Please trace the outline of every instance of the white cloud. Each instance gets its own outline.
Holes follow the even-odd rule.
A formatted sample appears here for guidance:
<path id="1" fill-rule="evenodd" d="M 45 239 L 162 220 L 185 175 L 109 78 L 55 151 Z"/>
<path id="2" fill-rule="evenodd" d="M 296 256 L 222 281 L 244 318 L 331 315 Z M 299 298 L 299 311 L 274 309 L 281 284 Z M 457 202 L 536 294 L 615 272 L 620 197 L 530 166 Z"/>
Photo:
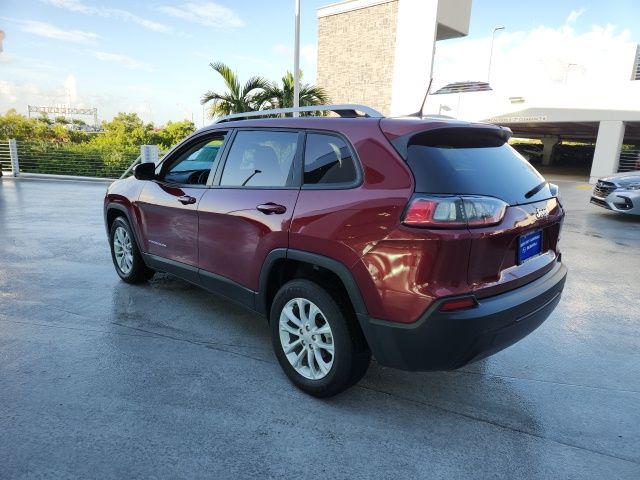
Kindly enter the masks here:
<path id="1" fill-rule="evenodd" d="M 22 107 L 28 103 L 30 98 L 32 102 L 34 97 L 40 95 L 40 91 L 34 84 L 29 82 L 25 83 L 18 83 L 4 80 L 0 80 L 0 111 L 4 112 L 10 108 L 17 107 L 17 106 Z"/>
<path id="2" fill-rule="evenodd" d="M 244 26 L 244 23 L 235 11 L 231 9 L 213 2 L 195 1 L 187 1 L 178 6 L 169 6 L 167 5 L 158 7 L 158 10 L 174 17 L 208 26 L 223 28 L 235 28 Z"/>
<path id="3" fill-rule="evenodd" d="M 0 64 L 8 64 L 14 62 L 16 58 L 16 56 L 8 53 L 0 52 Z"/>
<path id="4" fill-rule="evenodd" d="M 21 22 L 23 31 L 47 38 L 86 45 L 95 45 L 100 36 L 94 33 L 77 30 L 66 30 L 51 24 L 43 22 L 31 20 L 28 20 Z"/>
<path id="5" fill-rule="evenodd" d="M 77 102 L 78 97 L 77 90 L 77 82 L 76 78 L 73 74 L 69 74 L 65 80 L 63 84 L 65 91 L 68 103 L 73 103 Z"/>
<path id="6" fill-rule="evenodd" d="M 14 103 L 17 99 L 16 91 L 16 87 L 14 83 L 2 80 L 0 80 L 0 100 L 2 103 L 6 102 L 10 104 Z"/>
<path id="7" fill-rule="evenodd" d="M 577 10 L 572 10 L 566 20 L 567 25 L 568 24 L 572 24 L 576 22 L 580 16 L 586 12 L 586 8 L 581 8 Z"/>
<path id="8" fill-rule="evenodd" d="M 627 29 L 622 31 L 611 25 L 591 27 L 589 31 L 579 33 L 568 24 L 555 28 L 541 26 L 529 31 L 512 32 L 506 31 L 495 36 L 490 81 L 495 97 L 523 96 L 528 103 L 521 108 L 532 106 L 578 106 L 586 108 L 631 108 L 631 103 L 638 105 L 638 101 L 629 96 L 628 87 L 636 45 Z M 489 54 L 491 39 L 487 38 L 437 42 L 432 92 L 448 83 L 463 81 L 487 81 Z M 438 102 L 450 102 L 459 103 L 460 99 L 451 99 L 442 97 L 430 97 L 432 106 L 438 109 Z"/>
<path id="9" fill-rule="evenodd" d="M 125 10 L 105 7 L 85 5 L 81 0 L 42 0 L 43 2 L 59 8 L 65 9 L 69 11 L 81 13 L 87 15 L 119 19 L 123 21 L 135 23 L 147 29 L 157 32 L 164 33 L 168 33 L 172 31 L 172 27 L 141 17 Z"/>
<path id="10" fill-rule="evenodd" d="M 141 118 L 149 118 L 153 116 L 153 110 L 150 103 L 142 103 L 133 103 L 128 105 L 124 111 L 137 113 Z"/>
<path id="11" fill-rule="evenodd" d="M 80 0 L 41 0 L 45 3 L 50 4 L 59 8 L 63 8 L 68 10 L 73 11 L 84 13 L 88 13 L 91 7 L 84 6 Z"/>
<path id="12" fill-rule="evenodd" d="M 142 70 L 151 72 L 155 70 L 152 65 L 147 63 L 136 60 L 126 55 L 98 51 L 94 52 L 95 58 L 102 61 L 116 63 L 121 65 L 129 69 L 134 70 Z"/>
<path id="13" fill-rule="evenodd" d="M 590 31 L 579 34 L 572 28 L 566 25 L 559 28 L 539 27 L 528 32 L 505 32 L 496 36 L 493 51 L 491 78 L 491 86 L 530 89 L 565 83 L 568 68 L 573 76 L 581 71 L 583 80 L 595 85 L 603 81 L 610 81 L 614 78 L 628 80 L 633 60 L 633 54 L 629 55 L 634 46 L 629 31 L 617 31 L 613 25 L 593 26 Z M 442 42 L 437 43 L 434 70 L 434 88 L 453 81 L 477 80 L 486 81 L 491 37 L 482 39 L 457 41 L 452 43 Z"/>

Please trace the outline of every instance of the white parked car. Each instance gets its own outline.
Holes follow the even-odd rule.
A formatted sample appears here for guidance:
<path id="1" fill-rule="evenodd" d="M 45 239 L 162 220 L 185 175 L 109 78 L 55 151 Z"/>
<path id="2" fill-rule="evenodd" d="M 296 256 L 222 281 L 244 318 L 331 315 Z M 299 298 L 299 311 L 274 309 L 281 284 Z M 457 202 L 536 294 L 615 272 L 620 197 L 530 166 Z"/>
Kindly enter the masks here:
<path id="1" fill-rule="evenodd" d="M 630 214 L 640 215 L 640 171 L 620 173 L 599 179 L 592 194 L 590 203 L 618 212 Z"/>

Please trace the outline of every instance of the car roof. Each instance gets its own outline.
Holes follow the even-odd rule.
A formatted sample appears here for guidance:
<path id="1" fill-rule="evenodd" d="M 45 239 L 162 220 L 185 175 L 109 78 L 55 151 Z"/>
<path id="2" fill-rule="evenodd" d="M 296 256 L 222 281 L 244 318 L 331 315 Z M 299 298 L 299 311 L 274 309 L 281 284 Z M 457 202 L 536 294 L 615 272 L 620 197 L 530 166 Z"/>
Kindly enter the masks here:
<path id="1" fill-rule="evenodd" d="M 196 133 L 233 128 L 290 128 L 328 130 L 347 133 L 352 128 L 361 128 L 367 124 L 371 128 L 379 127 L 390 139 L 416 132 L 440 128 L 454 127 L 463 128 L 492 128 L 501 129 L 501 127 L 485 123 L 477 123 L 458 120 L 439 116 L 429 117 L 388 117 L 382 118 L 360 117 L 355 118 L 333 117 L 315 117 L 255 118 L 218 123 L 214 123 L 201 129 Z"/>

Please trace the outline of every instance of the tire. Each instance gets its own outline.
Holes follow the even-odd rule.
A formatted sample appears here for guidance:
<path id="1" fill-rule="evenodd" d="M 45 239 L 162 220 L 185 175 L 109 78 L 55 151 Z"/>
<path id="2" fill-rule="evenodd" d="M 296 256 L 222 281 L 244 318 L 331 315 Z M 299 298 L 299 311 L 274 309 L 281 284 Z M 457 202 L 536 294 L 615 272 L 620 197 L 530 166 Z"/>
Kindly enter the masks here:
<path id="1" fill-rule="evenodd" d="M 117 217 L 112 224 L 110 230 L 109 240 L 112 260 L 116 271 L 120 278 L 125 282 L 134 284 L 144 282 L 152 278 L 155 272 L 145 264 L 130 226 L 126 219 L 122 217 Z"/>
<path id="2" fill-rule="evenodd" d="M 348 309 L 340 308 L 339 304 L 327 291 L 317 284 L 308 280 L 295 279 L 282 286 L 275 296 L 270 313 L 270 326 L 272 343 L 278 362 L 288 377 L 298 388 L 315 397 L 328 397 L 338 394 L 359 381 L 367 370 L 371 355 L 361 339 L 357 338 L 357 329 L 348 323 Z"/>

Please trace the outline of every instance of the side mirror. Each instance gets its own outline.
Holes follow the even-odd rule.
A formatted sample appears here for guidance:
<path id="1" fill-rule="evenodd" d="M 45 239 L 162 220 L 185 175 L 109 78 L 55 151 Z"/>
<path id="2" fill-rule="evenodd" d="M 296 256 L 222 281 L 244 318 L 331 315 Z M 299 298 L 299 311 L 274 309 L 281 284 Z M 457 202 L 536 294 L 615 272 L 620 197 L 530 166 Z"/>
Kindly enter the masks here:
<path id="1" fill-rule="evenodd" d="M 156 178 L 155 171 L 156 165 L 151 162 L 144 162 L 146 163 L 141 163 L 135 166 L 133 170 L 134 177 L 139 180 L 152 180 Z"/>

